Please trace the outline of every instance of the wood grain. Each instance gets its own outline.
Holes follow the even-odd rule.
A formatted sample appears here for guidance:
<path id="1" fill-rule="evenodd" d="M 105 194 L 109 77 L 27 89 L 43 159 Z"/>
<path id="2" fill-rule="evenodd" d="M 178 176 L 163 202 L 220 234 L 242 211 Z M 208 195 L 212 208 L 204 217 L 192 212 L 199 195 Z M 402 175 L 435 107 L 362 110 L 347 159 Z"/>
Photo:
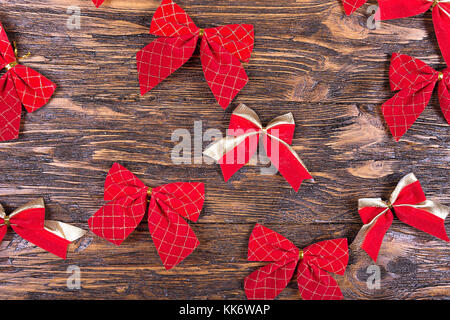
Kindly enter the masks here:
<path id="1" fill-rule="evenodd" d="M 261 223 L 283 234 L 300 247 L 334 237 L 346 237 L 352 242 L 362 224 L 357 213 L 357 200 L 362 197 L 387 197 L 402 176 L 413 171 L 421 182 L 428 198 L 449 205 L 449 185 L 450 135 L 435 94 L 425 111 L 400 142 L 394 141 L 381 115 L 380 105 L 392 95 L 389 88 L 388 73 L 390 53 L 397 51 L 420 58 L 439 70 L 445 67 L 435 38 L 430 14 L 384 23 L 378 31 L 366 28 L 368 3 L 350 17 L 345 16 L 339 0 L 287 0 L 280 2 L 264 0 L 177 0 L 201 28 L 233 23 L 253 23 L 257 40 L 251 62 L 245 65 L 250 81 L 225 112 L 217 104 L 204 80 L 198 54 L 179 70 L 146 95 L 139 95 L 135 57 L 136 52 L 156 37 L 148 34 L 151 19 L 160 1 L 108 0 L 97 10 L 89 0 L 0 0 L 0 18 L 11 40 L 17 41 L 20 53 L 32 52 L 32 56 L 23 62 L 54 81 L 59 86 L 50 104 L 31 114 L 23 114 L 20 139 L 0 144 L 0 201 L 9 212 L 33 198 L 44 196 L 49 217 L 88 229 L 86 221 L 103 203 L 102 194 L 106 173 L 114 161 L 120 162 L 150 186 L 182 180 L 206 182 L 207 196 L 205 208 L 198 223 L 191 224 L 202 245 L 176 269 L 164 271 L 144 223 L 118 248 L 91 234 L 71 246 L 67 260 L 63 261 L 24 241 L 10 231 L 0 245 L 0 298 L 18 299 L 123 298 L 176 299 L 244 299 L 243 278 L 261 264 L 246 261 L 247 239 L 255 223 Z M 225 184 L 218 167 L 197 157 L 189 164 L 175 165 L 170 155 L 176 143 L 171 138 L 176 129 L 186 130 L 194 136 L 194 121 L 201 121 L 203 130 L 214 129 L 225 132 L 232 110 L 241 102 L 256 110 L 264 123 L 283 113 L 292 112 L 297 125 L 293 145 L 315 178 L 315 182 L 305 182 L 298 193 L 294 192 L 280 175 L 260 175 L 260 165 L 247 165 Z M 450 299 L 450 249 L 449 245 L 397 221 L 386 236 L 378 263 L 382 272 L 381 289 L 367 289 L 367 267 L 373 263 L 361 251 L 353 250 L 346 276 L 338 278 L 346 299 Z M 70 264 L 81 268 L 82 290 L 69 290 L 66 284 Z M 81 30 L 69 30 L 66 25 L 69 5 L 81 8 Z M 300 299 L 293 280 L 280 299 Z"/>

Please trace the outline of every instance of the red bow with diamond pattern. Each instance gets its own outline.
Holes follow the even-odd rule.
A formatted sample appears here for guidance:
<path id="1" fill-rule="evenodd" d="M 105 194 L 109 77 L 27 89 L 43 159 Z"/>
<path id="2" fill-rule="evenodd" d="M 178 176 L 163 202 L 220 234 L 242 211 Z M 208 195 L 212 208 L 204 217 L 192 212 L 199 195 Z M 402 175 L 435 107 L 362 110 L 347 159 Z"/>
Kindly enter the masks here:
<path id="1" fill-rule="evenodd" d="M 280 116 L 274 119 L 263 129 L 259 118 L 255 112 L 243 104 L 240 104 L 232 114 L 228 131 L 228 136 L 217 141 L 205 150 L 204 154 L 216 160 L 220 165 L 225 181 L 229 180 L 233 174 L 250 161 L 257 149 L 259 139 L 262 138 L 267 156 L 273 164 L 294 189 L 297 192 L 303 180 L 308 179 L 313 179 L 298 155 L 291 147 L 293 137 L 295 129 L 295 124 L 294 119 L 291 113 Z"/>
<path id="2" fill-rule="evenodd" d="M 427 200 L 419 182 L 413 173 L 411 173 L 401 179 L 391 196 L 389 202 L 384 202 L 380 198 L 359 200 L 359 214 L 364 224 L 358 237 L 363 239 L 361 248 L 368 253 L 371 258 L 376 261 L 385 234 L 393 222 L 394 214 L 401 221 L 413 227 L 445 241 L 449 241 L 445 228 L 445 220 L 449 212 L 449 208 L 440 204 Z"/>
<path id="3" fill-rule="evenodd" d="M 196 222 L 201 212 L 204 200 L 204 184 L 182 182 L 166 184 L 152 189 L 146 186 L 131 172 L 116 162 L 109 171 L 105 181 L 104 200 L 109 202 L 94 214 L 88 221 L 89 227 L 94 233 L 116 245 L 120 245 L 139 224 L 143 218 L 148 206 L 148 226 L 154 243 L 161 259 L 166 269 L 171 269 L 192 253 L 199 244 L 197 237 L 184 219 Z"/>
<path id="4" fill-rule="evenodd" d="M 9 215 L 6 215 L 3 206 L 0 205 L 0 242 L 2 241 L 9 226 L 20 236 L 24 239 L 49 252 L 56 255 L 61 258 L 66 259 L 68 245 L 72 242 L 78 239 L 84 235 L 85 231 L 81 229 L 59 221 L 49 220 L 45 220 L 45 208 L 43 199 L 36 199 L 17 209 Z"/>
<path id="5" fill-rule="evenodd" d="M 341 291 L 335 279 L 328 272 L 343 275 L 349 260 L 347 239 L 343 238 L 318 242 L 300 250 L 289 240 L 277 233 L 257 223 L 250 237 L 248 253 L 248 261 L 262 261 L 271 263 L 255 271 L 245 278 L 244 287 L 248 299 L 255 300 L 271 300 L 278 296 L 289 283 L 297 268 L 297 282 L 301 297 L 306 300 L 333 300 L 344 299 Z"/>
<path id="6" fill-rule="evenodd" d="M 0 70 L 7 69 L 6 73 L 0 78 L 0 141 L 5 141 L 18 138 L 20 125 L 22 104 L 28 112 L 33 112 L 46 104 L 52 95 L 56 87 L 52 82 L 31 68 L 18 64 L 17 51 L 12 46 L 1 23 L 0 24 Z"/>
<path id="7" fill-rule="evenodd" d="M 345 11 L 347 15 L 350 15 L 368 1 L 366 0 L 342 0 L 344 8 Z"/>
<path id="8" fill-rule="evenodd" d="M 187 14 L 176 4 L 170 0 L 163 0 L 160 6 L 156 11 L 151 24 L 150 33 L 160 37 L 155 40 L 138 52 L 136 56 L 141 95 L 146 93 L 174 72 L 190 59 L 194 52 L 198 41 L 201 37 L 200 56 L 205 78 L 220 106 L 225 110 L 235 96 L 248 83 L 248 78 L 240 61 L 249 62 L 254 42 L 254 33 L 252 25 L 244 24 L 237 24 L 205 29 L 198 28 Z"/>
<path id="9" fill-rule="evenodd" d="M 449 68 L 439 73 L 420 60 L 405 55 L 394 53 L 391 60 L 390 77 L 391 90 L 396 91 L 400 90 L 395 96 L 382 105 L 382 111 L 391 132 L 397 141 L 401 138 L 412 125 L 424 110 L 431 98 L 434 88 L 438 82 L 439 102 L 446 121 L 450 124 L 450 95 L 449 91 L 450 85 Z"/>
<path id="10" fill-rule="evenodd" d="M 101 6 L 105 0 L 92 0 L 94 4 L 97 8 Z"/>

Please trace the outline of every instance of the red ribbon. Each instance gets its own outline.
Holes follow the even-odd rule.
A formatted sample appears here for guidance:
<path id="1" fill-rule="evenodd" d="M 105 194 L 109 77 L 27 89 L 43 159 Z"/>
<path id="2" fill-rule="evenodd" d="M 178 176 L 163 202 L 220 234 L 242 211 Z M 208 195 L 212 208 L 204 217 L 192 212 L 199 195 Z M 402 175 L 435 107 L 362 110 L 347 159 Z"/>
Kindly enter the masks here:
<path id="1" fill-rule="evenodd" d="M 411 173 L 401 179 L 391 196 L 389 202 L 384 202 L 380 199 L 359 199 L 359 213 L 364 225 L 362 230 L 364 239 L 361 246 L 363 250 L 367 252 L 372 259 L 376 262 L 384 236 L 391 225 L 395 216 L 401 221 L 413 227 L 445 241 L 449 241 L 445 228 L 445 219 L 448 214 L 448 208 L 442 205 L 427 200 L 419 182 L 415 176 Z"/>
<path id="2" fill-rule="evenodd" d="M 262 261 L 271 263 L 255 271 L 245 278 L 244 287 L 248 299 L 255 300 L 271 300 L 278 296 L 289 283 L 297 268 L 297 282 L 301 297 L 306 300 L 334 300 L 343 299 L 342 293 L 336 281 L 329 273 L 344 275 L 349 258 L 347 242 L 345 238 L 323 241 L 317 243 L 300 250 L 290 241 L 281 235 L 257 223 L 250 237 L 248 251 L 248 261 Z"/>
<path id="3" fill-rule="evenodd" d="M 295 191 L 298 191 L 303 180 L 308 179 L 313 179 L 296 152 L 290 147 L 293 137 L 295 129 L 295 123 L 292 114 L 286 114 L 272 120 L 266 128 L 263 128 L 258 116 L 253 110 L 242 104 L 241 103 L 234 111 L 231 117 L 228 132 L 229 136 L 216 142 L 209 147 L 204 153 L 217 161 L 220 165 L 225 181 L 227 181 L 242 167 L 247 164 L 255 153 L 257 149 L 259 139 L 262 138 L 267 156 L 278 170 L 282 176 L 286 179 Z"/>
<path id="4" fill-rule="evenodd" d="M 0 24 L 0 70 L 6 68 L 7 72 L 0 78 L 0 113 L 3 115 L 0 118 L 0 141 L 5 141 L 18 138 L 19 132 L 21 116 L 21 106 L 23 105 L 28 112 L 33 112 L 46 104 L 52 95 L 56 87 L 52 82 L 31 68 L 18 64 L 16 55 L 1 23 Z"/>
<path id="5" fill-rule="evenodd" d="M 45 209 L 43 199 L 39 199 L 29 203 L 23 207 L 15 211 L 8 217 L 4 215 L 3 207 L 0 206 L 1 211 L 0 220 L 0 243 L 5 235 L 9 226 L 20 236 L 24 239 L 47 251 L 52 253 L 64 259 L 66 259 L 68 245 L 73 241 L 84 235 L 84 231 L 78 228 L 59 222 L 45 220 Z M 51 227 L 55 227 L 55 230 L 51 230 Z M 59 232 L 62 236 L 57 235 Z"/>
<path id="6" fill-rule="evenodd" d="M 381 20 L 388 20 L 409 17 L 421 14 L 430 9 L 432 10 L 432 14 L 436 36 L 443 56 L 448 66 L 450 63 L 450 35 L 449 31 L 450 25 L 450 1 L 446 0 L 378 0 L 379 6 L 379 14 Z"/>
<path id="7" fill-rule="evenodd" d="M 204 184 L 181 182 L 168 184 L 152 189 L 146 186 L 131 172 L 116 162 L 109 171 L 105 181 L 104 200 L 109 202 L 96 212 L 88 221 L 89 227 L 94 233 L 116 245 L 120 245 L 135 229 L 143 218 L 148 207 L 148 225 L 154 243 L 161 259 L 166 269 L 171 269 L 192 253 L 199 244 L 197 237 L 183 218 L 196 222 L 201 212 L 204 200 Z"/>
<path id="8" fill-rule="evenodd" d="M 205 78 L 217 101 L 224 110 L 229 104 L 240 90 L 247 84 L 248 78 L 240 61 L 248 62 L 253 49 L 254 37 L 253 25 L 237 24 L 205 29 L 199 29 L 188 15 L 176 4 L 170 0 L 163 0 L 160 6 L 156 11 L 151 24 L 150 33 L 160 37 L 141 50 L 136 55 L 141 95 L 145 94 L 188 61 L 193 54 L 200 38 L 201 38 L 200 55 Z"/>
<path id="9" fill-rule="evenodd" d="M 449 68 L 439 73 L 420 60 L 406 55 L 394 53 L 392 56 L 390 70 L 390 80 L 392 92 L 400 90 L 395 96 L 382 105 L 382 111 L 391 132 L 397 141 L 401 138 L 412 125 L 424 110 L 431 98 L 434 88 L 438 82 L 439 101 L 442 111 L 447 122 L 450 124 L 450 95 L 449 91 L 450 85 Z"/>

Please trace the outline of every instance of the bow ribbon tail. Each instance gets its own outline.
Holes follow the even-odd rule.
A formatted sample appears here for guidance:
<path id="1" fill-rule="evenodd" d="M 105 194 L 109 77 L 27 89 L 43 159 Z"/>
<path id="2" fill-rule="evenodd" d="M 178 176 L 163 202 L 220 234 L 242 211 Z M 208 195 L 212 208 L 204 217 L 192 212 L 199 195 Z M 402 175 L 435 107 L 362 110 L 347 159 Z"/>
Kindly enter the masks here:
<path id="1" fill-rule="evenodd" d="M 297 283 L 301 297 L 305 300 L 343 300 L 343 295 L 337 282 L 330 274 L 314 265 L 309 265 L 305 263 L 301 262 L 298 268 Z"/>
<path id="2" fill-rule="evenodd" d="M 206 35 L 202 39 L 200 49 L 200 57 L 205 78 L 213 94 L 220 106 L 224 109 L 226 109 L 234 98 L 248 82 L 248 77 L 239 59 L 229 52 L 221 45 L 208 39 Z"/>
<path id="3" fill-rule="evenodd" d="M 346 237 L 339 239 L 327 240 L 316 243 L 309 246 L 303 250 L 303 258 L 298 267 L 297 281 L 301 297 L 306 300 L 339 300 L 343 299 L 343 295 L 337 282 L 329 273 L 344 275 L 349 259 L 348 246 Z"/>
<path id="4" fill-rule="evenodd" d="M 16 227 L 13 227 L 16 233 L 26 240 L 47 251 L 54 254 L 63 259 L 66 259 L 67 253 L 67 248 L 70 243 L 82 237 L 85 233 L 85 231 L 79 228 L 57 221 L 49 220 L 45 220 L 43 229 L 33 230 L 24 229 Z"/>
<path id="5" fill-rule="evenodd" d="M 244 287 L 246 295 L 249 300 L 271 300 L 275 298 L 286 288 L 293 276 L 298 262 L 298 260 L 286 258 L 266 265 L 256 270 L 246 277 L 244 281 Z"/>
<path id="6" fill-rule="evenodd" d="M 43 249 L 56 255 L 61 258 L 66 259 L 68 245 L 73 241 L 77 240 L 85 234 L 85 231 L 81 229 L 62 222 L 50 220 L 45 220 L 45 207 L 42 199 L 37 199 L 14 211 L 9 217 L 10 225 L 15 232 L 24 239 Z"/>
<path id="7" fill-rule="evenodd" d="M 379 16 L 381 20 L 388 20 L 415 16 L 425 12 L 430 9 L 433 3 L 432 1 L 422 0 L 378 0 L 379 10 Z"/>
<path id="8" fill-rule="evenodd" d="M 428 200 L 427 200 L 419 204 L 413 205 L 406 204 L 395 206 L 395 212 L 397 217 L 403 222 L 415 228 L 448 242 L 450 240 L 447 235 L 445 227 L 445 220 L 449 213 L 449 208 L 438 203 Z"/>
<path id="9" fill-rule="evenodd" d="M 171 269 L 181 262 L 188 256 L 198 247 L 200 243 L 192 229 L 186 221 L 174 210 L 162 201 L 157 200 L 155 196 L 153 196 L 149 205 L 148 220 L 149 231 L 162 262 L 166 270 Z"/>
<path id="10" fill-rule="evenodd" d="M 391 211 L 381 199 L 359 199 L 359 213 L 364 224 L 352 244 L 352 247 L 359 246 L 376 262 L 385 234 L 392 224 L 394 216 Z"/>
<path id="11" fill-rule="evenodd" d="M 442 75 L 442 80 L 439 82 L 438 89 L 440 106 L 446 120 L 449 125 L 450 123 L 450 79 L 448 76 L 448 72 L 446 77 L 443 73 Z"/>
<path id="12" fill-rule="evenodd" d="M 6 141 L 18 138 L 19 134 L 20 127 L 21 113 L 21 102 L 17 94 L 16 89 L 12 80 L 7 72 L 0 80 L 0 104 L 2 107 L 2 117 L 0 117 L 0 141 Z"/>
<path id="13" fill-rule="evenodd" d="M 293 148 L 284 141 L 271 134 L 266 134 L 263 139 L 266 152 L 268 157 L 276 168 L 278 169 L 280 173 L 288 182 L 297 193 L 303 180 L 310 179 L 314 179 L 311 175 L 297 153 L 293 149 Z"/>
<path id="14" fill-rule="evenodd" d="M 439 3 L 437 7 L 434 8 L 432 13 L 434 26 L 436 35 L 438 42 L 440 48 L 445 61 L 448 66 L 450 66 L 450 36 L 449 32 L 450 24 L 450 3 Z M 450 124 L 450 115 L 449 118 L 445 117 Z"/>
<path id="15" fill-rule="evenodd" d="M 166 78 L 173 73 L 189 60 L 194 53 L 198 39 L 198 35 L 188 34 L 176 37 L 159 37 L 139 51 L 136 55 L 137 67 L 139 78 L 140 89 L 141 95 L 143 95 L 152 89 Z"/>
<path id="16" fill-rule="evenodd" d="M 213 143 L 204 151 L 204 154 L 214 159 L 220 166 L 225 181 L 228 181 L 231 177 L 235 173 L 246 164 L 247 164 L 256 152 L 258 146 L 259 136 L 258 132 L 252 131 L 241 135 L 235 136 L 228 136 Z"/>

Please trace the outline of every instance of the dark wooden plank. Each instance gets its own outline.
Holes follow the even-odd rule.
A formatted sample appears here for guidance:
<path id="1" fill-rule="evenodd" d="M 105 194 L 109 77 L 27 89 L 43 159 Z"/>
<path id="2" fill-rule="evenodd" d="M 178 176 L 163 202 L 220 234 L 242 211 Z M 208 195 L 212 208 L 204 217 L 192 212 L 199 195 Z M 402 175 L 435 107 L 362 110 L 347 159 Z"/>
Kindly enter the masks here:
<path id="1" fill-rule="evenodd" d="M 388 79 L 389 55 L 398 50 L 422 59 L 438 69 L 444 67 L 435 38 L 430 14 L 384 23 L 380 29 L 373 31 L 366 29 L 368 3 L 351 17 L 345 17 L 339 0 L 266 1 L 184 0 L 177 1 L 201 28 L 231 23 L 253 23 L 256 31 L 255 49 L 251 61 L 245 67 L 251 80 L 225 113 L 216 103 L 203 77 L 198 55 L 144 97 L 140 97 L 134 56 L 137 51 L 156 37 L 148 34 L 151 18 L 160 1 L 109 0 L 98 10 L 87 0 L 59 0 L 13 1 L 0 0 L 0 18 L 11 40 L 16 40 L 21 54 L 31 51 L 33 56 L 22 62 L 41 72 L 58 84 L 58 90 L 48 105 L 33 114 L 24 114 L 20 139 L 0 144 L 0 201 L 9 212 L 33 198 L 44 196 L 50 218 L 73 223 L 87 230 L 87 220 L 102 204 L 104 176 L 114 161 L 119 161 L 150 186 L 181 180 L 206 182 L 207 198 L 199 223 L 191 224 L 203 245 L 177 268 L 168 272 L 163 269 L 144 224 L 119 248 L 91 234 L 71 247 L 68 261 L 62 261 L 9 233 L 0 245 L 0 298 L 96 298 L 100 292 L 110 298 L 244 298 L 243 279 L 260 264 L 246 262 L 247 241 L 252 228 L 258 222 L 273 227 L 300 246 L 333 237 L 354 238 L 361 225 L 357 212 L 357 199 L 363 197 L 387 197 L 402 176 L 412 171 L 416 173 L 430 199 L 449 204 L 448 163 L 450 159 L 449 132 L 435 96 L 422 115 L 399 143 L 395 143 L 380 113 L 380 105 L 391 96 Z M 175 130 L 186 130 L 194 136 L 194 121 L 202 121 L 203 132 L 214 128 L 224 133 L 233 109 L 240 101 L 257 111 L 264 123 L 283 113 L 292 112 L 297 124 L 293 145 L 315 178 L 315 183 L 305 182 L 298 193 L 294 192 L 280 175 L 262 176 L 259 165 L 248 165 L 242 169 L 226 184 L 217 165 L 204 163 L 174 164 L 170 155 L 176 143 L 170 139 Z M 368 257 L 359 251 L 353 252 L 347 275 L 339 280 L 346 298 L 385 298 L 389 299 L 446 298 L 450 297 L 449 248 L 447 244 L 397 222 L 389 233 L 379 263 L 383 276 L 381 290 L 369 290 L 366 286 Z M 71 291 L 66 288 L 67 265 L 79 265 L 82 273 L 82 291 Z M 82 15 L 80 30 L 67 30 L 67 6 L 80 6 Z M 296 284 L 292 282 L 279 298 L 299 299 Z"/>

